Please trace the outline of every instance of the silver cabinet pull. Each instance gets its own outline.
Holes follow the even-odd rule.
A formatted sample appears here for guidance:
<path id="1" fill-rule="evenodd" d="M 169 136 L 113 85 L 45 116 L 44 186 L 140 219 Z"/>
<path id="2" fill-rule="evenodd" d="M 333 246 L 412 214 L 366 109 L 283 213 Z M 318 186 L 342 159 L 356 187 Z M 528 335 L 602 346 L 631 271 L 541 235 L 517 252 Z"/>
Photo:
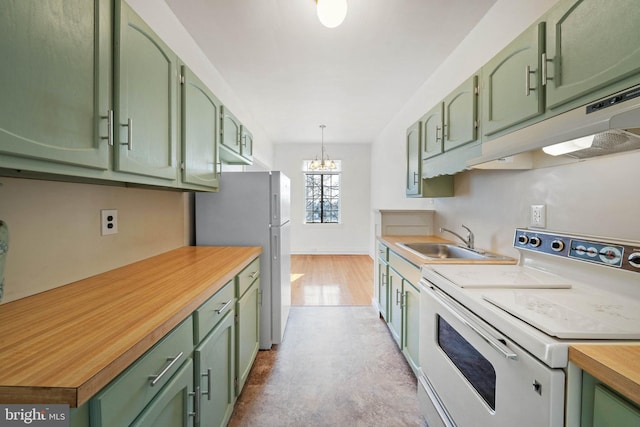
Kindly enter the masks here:
<path id="1" fill-rule="evenodd" d="M 530 96 L 530 92 L 536 90 L 535 88 L 531 88 L 531 74 L 535 74 L 536 70 L 532 71 L 530 65 L 525 66 L 525 96 Z"/>
<path id="2" fill-rule="evenodd" d="M 126 145 L 128 146 L 128 150 L 131 151 L 133 147 L 133 139 L 132 135 L 133 131 L 132 130 L 133 126 L 131 117 L 127 120 L 127 124 L 124 124 L 120 125 L 123 127 L 127 127 L 127 135 L 128 139 L 126 143 L 119 143 L 122 145 Z"/>
<path id="3" fill-rule="evenodd" d="M 417 185 L 418 183 L 418 174 L 417 172 L 413 172 L 413 185 Z"/>
<path id="4" fill-rule="evenodd" d="M 207 400 L 211 400 L 211 369 L 209 368 L 206 373 L 202 373 L 201 376 L 203 377 L 207 376 L 207 392 L 201 391 L 201 395 L 205 395 L 207 396 Z"/>
<path id="5" fill-rule="evenodd" d="M 156 375 L 151 375 L 147 378 L 151 381 L 150 386 L 155 386 L 161 379 L 178 361 L 185 353 L 181 352 L 172 358 L 167 358 L 167 363 L 160 373 Z"/>
<path id="6" fill-rule="evenodd" d="M 223 305 L 221 308 L 214 310 L 217 314 L 219 314 L 225 310 L 233 301 L 233 297 L 232 299 L 225 303 Z"/>
<path id="7" fill-rule="evenodd" d="M 443 140 L 447 140 L 449 137 L 448 126 L 447 124 L 443 124 L 443 133 L 442 138 Z"/>
<path id="8" fill-rule="evenodd" d="M 198 388 L 197 386 L 194 391 L 195 392 L 189 392 L 188 395 L 194 397 L 194 402 L 193 406 L 194 408 L 194 412 L 190 412 L 189 411 L 188 416 L 194 417 L 194 423 L 198 424 L 200 421 L 200 399 L 201 395 L 199 386 Z"/>
<path id="9" fill-rule="evenodd" d="M 439 136 L 440 127 L 436 126 L 435 129 L 435 141 L 438 142 L 441 138 Z M 425 148 L 426 150 L 426 145 Z"/>
<path id="10" fill-rule="evenodd" d="M 106 119 L 107 121 L 107 137 L 103 136 L 99 138 L 103 140 L 105 139 L 109 142 L 108 143 L 109 146 L 113 146 L 113 110 L 109 109 L 106 116 L 101 116 L 101 119 Z"/>
<path id="11" fill-rule="evenodd" d="M 543 86 L 547 85 L 547 84 L 549 80 L 553 80 L 553 77 L 549 77 L 548 74 L 548 62 L 553 62 L 553 59 L 548 59 L 546 53 L 542 53 L 541 56 L 541 61 L 542 67 L 541 72 L 542 84 Z"/>
<path id="12" fill-rule="evenodd" d="M 258 272 L 259 271 L 254 271 L 256 272 L 251 273 L 249 276 L 250 279 L 254 279 L 257 276 Z"/>
<path id="13" fill-rule="evenodd" d="M 513 353 L 505 344 L 501 342 L 501 339 L 494 337 L 488 332 L 484 330 L 479 326 L 477 326 L 461 314 L 446 300 L 447 296 L 443 295 L 438 291 L 432 287 L 429 287 L 433 295 L 442 305 L 446 307 L 453 316 L 483 339 L 488 344 L 504 357 L 507 359 L 516 360 L 518 359 L 517 354 Z"/>
<path id="14" fill-rule="evenodd" d="M 400 305 L 400 290 L 398 289 L 396 289 L 396 305 Z"/>

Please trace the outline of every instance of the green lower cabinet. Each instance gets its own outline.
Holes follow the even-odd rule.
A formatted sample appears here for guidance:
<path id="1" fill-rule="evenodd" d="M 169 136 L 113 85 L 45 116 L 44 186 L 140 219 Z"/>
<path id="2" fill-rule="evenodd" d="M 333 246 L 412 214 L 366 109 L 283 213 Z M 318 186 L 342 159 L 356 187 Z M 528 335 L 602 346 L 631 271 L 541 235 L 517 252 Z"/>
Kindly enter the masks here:
<path id="1" fill-rule="evenodd" d="M 387 313 L 388 307 L 388 294 L 389 296 L 388 285 L 389 280 L 388 271 L 388 264 L 382 259 L 378 258 L 377 265 L 377 300 L 380 316 L 386 320 L 388 317 Z"/>
<path id="2" fill-rule="evenodd" d="M 196 414 L 194 411 L 194 403 L 197 396 L 194 389 L 193 372 L 193 363 L 191 359 L 188 359 L 165 386 L 162 390 L 131 425 L 131 427 L 191 427 L 195 425 L 194 421 Z"/>
<path id="3" fill-rule="evenodd" d="M 200 391 L 200 403 L 199 426 L 210 427 L 225 426 L 231 417 L 235 401 L 235 389 L 234 385 L 235 375 L 235 310 L 230 310 L 204 340 L 199 345 L 194 352 L 196 385 L 198 384 Z"/>
<path id="4" fill-rule="evenodd" d="M 637 75 L 640 71 L 640 32 L 637 27 L 640 20 L 640 3 L 636 0 L 561 0 L 544 18 L 547 22 L 546 55 L 543 83 L 546 87 L 546 104 L 548 109 L 558 109 L 568 102 L 588 96 L 584 103 L 628 87 L 634 83 L 625 82 L 630 76 Z M 601 88 L 607 88 L 606 93 L 589 96 Z M 608 87 L 620 83 L 618 87 Z"/>
<path id="5" fill-rule="evenodd" d="M 583 375 L 582 396 L 581 427 L 636 427 L 640 426 L 640 407 L 613 391 L 589 374 L 584 371 Z"/>
<path id="6" fill-rule="evenodd" d="M 260 317 L 260 280 L 259 278 L 254 281 L 250 287 L 238 300 L 236 306 L 236 314 L 237 318 L 236 331 L 237 341 L 236 354 L 236 373 L 237 383 L 235 389 L 236 396 L 239 395 L 248 377 L 250 371 L 259 349 Z"/>
<path id="7" fill-rule="evenodd" d="M 403 295 L 403 283 L 404 281 L 401 275 L 396 272 L 393 268 L 389 267 L 389 314 L 387 319 L 388 325 L 393 337 L 399 346 L 402 347 L 402 335 L 403 313 L 402 305 Z"/>
<path id="8" fill-rule="evenodd" d="M 404 302 L 403 307 L 404 311 L 403 340 L 402 351 L 405 357 L 413 371 L 417 376 L 419 365 L 419 317 L 420 295 L 419 290 L 408 281 L 404 280 Z"/>

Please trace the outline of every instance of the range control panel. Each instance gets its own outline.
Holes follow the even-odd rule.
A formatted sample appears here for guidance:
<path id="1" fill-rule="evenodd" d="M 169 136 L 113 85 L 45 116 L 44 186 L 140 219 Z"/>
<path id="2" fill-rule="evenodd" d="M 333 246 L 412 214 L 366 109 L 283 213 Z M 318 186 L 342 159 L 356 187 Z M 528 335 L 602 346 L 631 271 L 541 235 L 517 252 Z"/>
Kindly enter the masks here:
<path id="1" fill-rule="evenodd" d="M 586 238 L 526 229 L 516 229 L 514 240 L 514 248 L 543 253 L 555 256 L 566 257 L 611 267 L 623 269 L 640 273 L 640 244 L 632 245 L 591 240 Z"/>

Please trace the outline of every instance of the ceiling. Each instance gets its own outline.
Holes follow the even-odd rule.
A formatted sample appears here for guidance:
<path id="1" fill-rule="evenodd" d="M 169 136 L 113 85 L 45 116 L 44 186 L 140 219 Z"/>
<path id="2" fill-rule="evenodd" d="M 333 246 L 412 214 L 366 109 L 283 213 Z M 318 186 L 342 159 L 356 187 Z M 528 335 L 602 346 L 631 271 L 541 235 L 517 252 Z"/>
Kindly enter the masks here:
<path id="1" fill-rule="evenodd" d="M 325 143 L 372 143 L 387 124 L 477 23 L 496 0 L 348 0 L 349 12 L 343 24 L 335 29 L 324 28 L 315 16 L 315 0 L 166 0 L 167 3 L 269 138 L 274 143 L 318 143 L 321 137 L 320 124 L 325 124 Z"/>

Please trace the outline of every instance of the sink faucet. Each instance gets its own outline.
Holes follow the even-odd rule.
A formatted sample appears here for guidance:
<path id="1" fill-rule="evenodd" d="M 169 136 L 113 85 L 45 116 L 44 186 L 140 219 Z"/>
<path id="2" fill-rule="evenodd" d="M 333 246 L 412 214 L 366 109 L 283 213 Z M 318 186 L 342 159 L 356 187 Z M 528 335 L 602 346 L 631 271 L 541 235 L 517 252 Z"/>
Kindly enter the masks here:
<path id="1" fill-rule="evenodd" d="M 446 232 L 448 232 L 454 235 L 464 242 L 468 249 L 474 249 L 474 235 L 472 231 L 468 227 L 463 224 L 462 223 L 462 227 L 465 228 L 468 232 L 467 237 L 466 239 L 461 236 L 453 231 L 442 227 L 440 227 L 440 231 L 441 233 Z"/>

